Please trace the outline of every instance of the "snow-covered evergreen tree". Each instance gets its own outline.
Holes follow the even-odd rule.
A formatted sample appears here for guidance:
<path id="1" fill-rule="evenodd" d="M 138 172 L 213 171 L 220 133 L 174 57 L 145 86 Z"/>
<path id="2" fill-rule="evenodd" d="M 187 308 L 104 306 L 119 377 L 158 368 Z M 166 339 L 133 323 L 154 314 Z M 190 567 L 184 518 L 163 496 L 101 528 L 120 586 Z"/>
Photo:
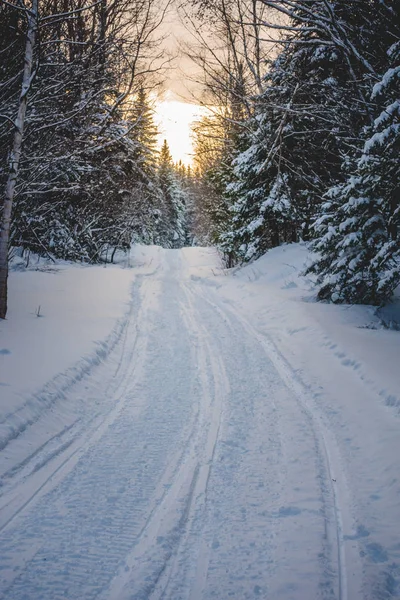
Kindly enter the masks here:
<path id="1" fill-rule="evenodd" d="M 150 103 L 146 90 L 141 86 L 136 97 L 131 111 L 129 112 L 128 119 L 130 123 L 130 136 L 137 144 L 137 159 L 145 170 L 154 169 L 156 165 L 157 157 L 157 144 L 158 130 L 154 120 L 154 110 Z"/>
<path id="2" fill-rule="evenodd" d="M 344 184 L 333 188 L 328 192 L 323 214 L 315 223 L 315 229 L 319 237 L 312 246 L 320 255 L 308 271 L 316 273 L 321 286 L 320 296 L 338 302 L 381 304 L 388 300 L 400 281 L 400 109 L 400 41 L 391 46 L 388 53 L 390 64 L 381 81 L 374 86 L 371 99 L 376 102 L 378 115 L 369 131 L 362 155 L 357 162 L 355 170 Z"/>
<path id="3" fill-rule="evenodd" d="M 174 165 L 167 141 L 165 139 L 160 150 L 158 173 L 158 182 L 163 198 L 163 222 L 165 230 L 165 244 L 170 247 L 177 248 L 184 246 L 187 238 L 186 209 L 186 195 L 177 170 Z"/>
<path id="4" fill-rule="evenodd" d="M 341 164 L 345 155 L 351 153 L 354 141 L 369 118 L 369 103 L 365 100 L 363 78 L 368 78 L 375 69 L 363 59 L 362 52 L 367 48 L 369 57 L 372 41 L 371 7 L 368 2 L 355 14 L 349 3 L 339 0 L 329 3 L 319 0 L 308 2 L 297 0 L 265 3 L 291 17 L 289 31 L 284 38 L 284 49 L 272 63 L 264 82 L 265 90 L 256 100 L 255 112 L 250 126 L 254 133 L 248 139 L 248 147 L 235 161 L 234 177 L 227 190 L 232 198 L 232 220 L 222 238 L 224 247 L 242 261 L 259 256 L 272 246 L 301 237 L 307 240 L 311 223 L 318 212 L 321 199 L 327 188 L 342 180 Z M 380 42 L 375 53 L 380 52 Z"/>
<path id="5" fill-rule="evenodd" d="M 233 162 L 233 176 L 227 186 L 225 194 L 230 200 L 230 218 L 227 229 L 220 237 L 220 244 L 226 256 L 230 256 L 232 261 L 246 261 L 262 254 L 270 247 L 278 245 L 282 241 L 287 241 L 286 236 L 294 219 L 288 183 L 285 173 L 279 172 L 279 168 L 267 168 L 265 152 L 271 139 L 273 126 L 269 118 L 265 114 L 253 120 L 259 127 L 252 137 L 248 149 L 238 155 Z"/>
<path id="6" fill-rule="evenodd" d="M 142 5 L 118 0 L 78 8 L 71 0 L 39 3 L 40 19 L 46 19 L 46 26 L 40 29 L 40 47 L 34 57 L 35 75 L 32 79 L 26 118 L 25 134 L 14 204 L 11 243 L 42 255 L 85 261 L 109 260 L 117 248 L 127 249 L 132 240 L 148 243 L 167 243 L 174 233 L 166 230 L 162 217 L 164 202 L 157 179 L 157 133 L 145 87 L 150 85 L 146 70 L 151 71 L 152 86 L 155 78 L 151 55 L 158 46 L 152 35 L 159 24 L 159 5 L 153 0 Z M 6 65 L 0 64 L 0 115 L 7 117 L 0 121 L 0 183 L 4 185 L 8 165 L 7 156 L 9 152 L 22 66 L 26 23 L 17 2 L 14 9 L 12 2 L 0 7 L 1 15 L 7 18 L 0 21 L 0 52 L 7 60 Z"/>

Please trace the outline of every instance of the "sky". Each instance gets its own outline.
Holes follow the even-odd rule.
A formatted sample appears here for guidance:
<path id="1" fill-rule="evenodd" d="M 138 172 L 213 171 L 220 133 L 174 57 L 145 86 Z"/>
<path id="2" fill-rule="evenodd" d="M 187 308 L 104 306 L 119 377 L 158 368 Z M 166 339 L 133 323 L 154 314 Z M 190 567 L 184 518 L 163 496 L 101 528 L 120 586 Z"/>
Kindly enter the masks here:
<path id="1" fill-rule="evenodd" d="M 194 67 L 190 58 L 184 56 L 179 51 L 179 43 L 183 41 L 190 42 L 190 36 L 181 22 L 175 6 L 171 8 L 160 30 L 161 35 L 165 36 L 163 43 L 165 53 L 175 57 L 167 74 L 162 98 L 156 104 L 156 122 L 159 128 L 159 146 L 166 139 L 175 162 L 181 161 L 188 166 L 192 161 L 193 146 L 191 136 L 191 124 L 206 113 L 206 109 L 197 104 L 195 98 L 197 89 L 190 77 L 193 73 Z"/>
<path id="2" fill-rule="evenodd" d="M 160 133 L 159 138 L 159 146 L 166 139 L 168 143 L 173 160 L 178 163 L 180 159 L 186 166 L 192 162 L 193 146 L 191 136 L 191 124 L 207 112 L 205 108 L 198 105 L 182 101 L 175 95 L 169 91 L 163 101 L 156 104 L 156 122 L 159 128 Z"/>
<path id="3" fill-rule="evenodd" d="M 159 35 L 164 37 L 163 43 L 163 47 L 165 54 L 175 57 L 166 75 L 165 88 L 169 93 L 174 95 L 177 99 L 188 102 L 193 102 L 198 94 L 198 88 L 191 79 L 194 71 L 194 64 L 191 59 L 178 50 L 182 43 L 190 43 L 192 39 L 190 34 L 183 24 L 180 18 L 175 4 L 172 4 L 168 11 L 164 21 L 159 30 Z"/>

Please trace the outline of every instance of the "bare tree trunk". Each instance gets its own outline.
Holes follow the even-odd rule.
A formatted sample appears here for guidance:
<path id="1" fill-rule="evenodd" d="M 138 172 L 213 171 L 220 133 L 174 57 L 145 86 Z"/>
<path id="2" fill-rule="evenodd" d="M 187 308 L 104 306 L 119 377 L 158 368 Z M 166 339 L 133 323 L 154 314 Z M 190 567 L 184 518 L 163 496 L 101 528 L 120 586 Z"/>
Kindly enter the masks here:
<path id="1" fill-rule="evenodd" d="M 11 150 L 9 173 L 5 193 L 0 235 L 0 318 L 5 319 L 7 311 L 7 291 L 8 269 L 8 250 L 10 235 L 12 208 L 18 174 L 21 153 L 28 94 L 32 80 L 32 74 L 33 56 L 38 20 L 38 0 L 33 0 L 31 9 L 27 10 L 28 22 L 28 27 L 25 51 L 21 92 L 19 100 L 18 114 L 15 123 L 15 128 L 12 151 Z"/>

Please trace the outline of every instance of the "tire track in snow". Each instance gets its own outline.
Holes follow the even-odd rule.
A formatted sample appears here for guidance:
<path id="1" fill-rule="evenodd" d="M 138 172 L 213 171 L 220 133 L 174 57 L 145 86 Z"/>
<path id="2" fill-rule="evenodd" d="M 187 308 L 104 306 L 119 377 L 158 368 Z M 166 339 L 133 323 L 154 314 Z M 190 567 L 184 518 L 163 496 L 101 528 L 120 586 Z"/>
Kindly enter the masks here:
<path id="1" fill-rule="evenodd" d="M 167 531 L 170 541 L 165 549 L 162 559 L 157 562 L 155 548 L 158 537 L 168 540 L 168 535 L 157 536 L 157 531 L 152 531 L 148 541 L 148 546 L 143 553 L 143 543 L 137 548 L 124 579 L 122 571 L 115 577 L 115 586 L 103 597 L 110 598 L 130 598 L 152 600 L 174 600 L 188 598 L 195 600 L 209 597 L 210 590 L 207 586 L 210 555 L 215 565 L 213 548 L 209 538 L 209 530 L 203 536 L 203 530 L 210 525 L 208 512 L 213 508 L 208 506 L 208 488 L 212 469 L 208 469 L 207 476 L 201 484 L 205 492 L 198 494 L 190 487 L 190 494 L 178 494 L 174 499 L 185 496 L 184 507 L 185 518 L 179 521 L 179 526 L 171 531 L 171 526 Z M 204 299 L 198 290 L 184 286 L 191 300 L 190 314 L 195 315 L 194 327 L 203 332 L 208 332 L 205 336 L 210 363 L 200 370 L 205 373 L 214 367 L 217 381 L 220 373 L 224 372 L 223 356 L 226 346 L 220 346 L 217 342 L 219 334 L 228 330 L 232 335 L 231 343 L 236 344 L 236 355 L 239 359 L 246 350 L 239 337 L 244 330 L 235 318 L 231 319 L 223 312 L 215 310 L 215 305 L 207 303 L 213 311 L 199 311 L 200 305 L 204 305 Z M 161 534 L 166 522 L 176 523 L 178 517 L 173 518 L 166 512 L 155 515 L 155 522 L 161 525 Z M 147 579 L 148 585 L 141 587 L 131 582 L 137 572 L 142 569 L 139 579 Z M 267 420 L 271 435 L 276 437 L 274 420 Z M 222 387 L 226 396 L 229 390 L 229 382 L 227 378 Z M 214 462 L 217 440 L 214 438 L 211 462 Z M 199 489 L 199 477 L 196 470 L 196 476 L 193 485 Z M 241 425 L 242 430 L 252 422 L 243 421 Z M 278 514 L 274 519 L 274 526 L 279 528 Z M 249 373 L 243 372 L 244 380 L 248 382 Z M 268 498 L 263 495 L 266 502 L 264 508 L 268 508 Z M 268 581 L 268 575 L 264 572 L 263 581 Z M 252 342 L 251 350 L 259 349 Z M 254 336 L 249 334 L 248 341 L 253 340 Z M 221 575 L 226 578 L 227 572 L 222 571 Z M 172 507 L 169 497 L 167 506 Z M 254 475 L 258 472 L 253 466 Z M 252 460 L 258 460 L 255 455 Z M 212 494 L 215 502 L 215 493 Z M 214 318 L 210 318 L 213 312 Z"/>
<path id="2" fill-rule="evenodd" d="M 172 475 L 167 469 L 162 479 L 170 483 L 168 489 L 148 518 L 135 543 L 134 549 L 126 559 L 102 598 L 122 599 L 134 597 L 154 600 L 165 598 L 171 584 L 179 574 L 179 558 L 185 555 L 187 542 L 191 532 L 193 519 L 201 513 L 206 499 L 207 489 L 219 428 L 223 398 L 227 390 L 227 378 L 220 358 L 213 355 L 209 341 L 209 335 L 205 328 L 198 323 L 195 313 L 191 291 L 183 284 L 180 290 L 180 308 L 185 325 L 195 341 L 195 350 L 191 357 L 191 364 L 197 367 L 200 380 L 201 394 L 195 426 Z M 159 557 L 160 540 L 163 548 L 161 561 Z"/>
<path id="3" fill-rule="evenodd" d="M 203 425 L 200 429 L 200 438 L 196 446 L 196 455 L 198 460 L 195 485 L 188 504 L 180 538 L 176 546 L 174 554 L 170 557 L 153 590 L 149 596 L 149 600 L 161 600 L 167 598 L 175 598 L 174 584 L 183 576 L 182 567 L 189 555 L 189 538 L 193 535 L 200 539 L 207 502 L 207 491 L 215 454 L 223 411 L 223 405 L 229 393 L 229 382 L 221 356 L 215 354 L 212 345 L 212 336 L 206 326 L 199 321 L 194 302 L 198 295 L 186 284 L 182 284 L 182 291 L 186 298 L 187 304 L 182 303 L 182 309 L 187 323 L 191 331 L 194 331 L 202 349 L 196 362 L 198 366 L 202 383 L 203 392 L 201 406 L 201 414 Z M 194 600 L 202 598 L 207 576 L 209 549 L 206 543 L 200 540 L 196 562 L 196 572 L 194 581 L 191 585 L 190 599 Z"/>
<path id="4" fill-rule="evenodd" d="M 211 472 L 210 500 L 205 503 L 205 509 L 194 533 L 192 543 L 192 574 L 183 592 L 181 587 L 176 586 L 176 592 L 165 597 L 171 600 L 178 598 L 202 599 L 231 597 L 250 598 L 267 592 L 265 588 L 270 576 L 268 564 L 274 555 L 274 548 L 271 544 L 271 526 L 259 521 L 256 506 L 264 513 L 273 500 L 270 494 L 276 487 L 280 488 L 279 473 L 275 471 L 275 453 L 280 454 L 280 444 L 276 420 L 276 404 L 267 384 L 266 391 L 269 407 L 263 411 L 267 405 L 257 406 L 262 410 L 256 417 L 259 427 L 254 427 L 254 412 L 257 395 L 268 381 L 268 374 L 261 376 L 253 370 L 251 354 L 255 349 L 252 339 L 243 336 L 243 329 L 223 311 L 219 310 L 203 296 L 197 285 L 191 285 L 192 292 L 197 300 L 196 310 L 209 331 L 209 339 L 213 349 L 214 363 L 217 371 L 223 363 L 225 368 L 229 366 L 227 385 L 229 392 L 222 422 L 222 437 L 219 441 L 214 468 Z M 222 530 L 228 526 L 228 550 L 225 545 L 221 555 L 219 549 L 223 544 Z M 247 510 L 249 518 L 244 539 L 240 524 Z M 264 436 L 267 441 L 268 457 L 261 453 Z M 247 476 L 257 483 L 257 491 L 248 486 Z M 259 491 L 262 478 L 266 484 L 265 493 Z M 242 464 L 246 456 L 252 457 L 247 467 Z M 263 478 L 267 472 L 273 483 Z M 215 569 L 217 574 L 217 587 L 215 587 Z M 274 518 L 274 528 L 278 524 Z M 252 538 L 259 542 L 250 542 Z M 253 376 L 257 382 L 253 383 Z"/>
<path id="5" fill-rule="evenodd" d="M 138 339 L 138 322 L 146 322 L 146 313 L 151 304 L 147 289 L 149 281 L 146 277 L 141 283 L 141 290 L 144 296 L 135 322 L 133 318 L 134 306 L 132 302 L 125 330 L 126 331 L 114 374 L 103 393 L 105 399 L 110 395 L 113 399 L 105 413 L 85 421 L 78 420 L 80 427 L 77 433 L 72 426 L 63 431 L 44 444 L 39 450 L 34 452 L 24 460 L 22 465 L 17 465 L 11 474 L 17 475 L 12 478 L 8 489 L 4 491 L 0 499 L 0 532 L 4 530 L 9 524 L 29 506 L 31 502 L 57 484 L 66 476 L 91 444 L 97 442 L 122 411 L 126 402 L 125 394 L 127 387 L 133 380 L 135 373 L 142 368 L 145 354 L 144 345 L 146 341 L 145 337 Z M 48 442 L 56 440 L 60 443 L 57 448 L 48 452 Z M 128 338 L 130 342 L 128 353 L 126 349 L 126 342 Z M 122 371 L 117 384 L 116 375 Z M 69 434 L 69 439 L 64 440 L 65 434 Z M 23 473 L 19 473 L 20 468 L 24 468 Z M 94 371 L 93 378 L 97 377 Z M 137 360 L 133 359 L 137 354 Z M 105 365 L 101 363 L 103 370 Z"/>
<path id="6" fill-rule="evenodd" d="M 331 506 L 332 515 L 328 523 L 328 533 L 331 543 L 336 547 L 338 582 L 336 597 L 340 600 L 352 600 L 361 599 L 362 566 L 357 545 L 350 546 L 346 553 L 345 546 L 344 530 L 353 532 L 356 528 L 353 519 L 348 509 L 351 504 L 348 487 L 343 471 L 342 463 L 337 446 L 332 434 L 325 426 L 315 407 L 309 401 L 307 391 L 294 371 L 269 336 L 260 333 L 230 304 L 224 304 L 224 310 L 215 302 L 211 301 L 209 295 L 203 295 L 203 300 L 211 305 L 222 316 L 226 316 L 226 312 L 230 313 L 254 339 L 258 340 L 268 358 L 272 362 L 287 388 L 293 392 L 293 396 L 299 403 L 312 425 L 316 441 L 320 450 L 320 456 L 325 474 L 323 485 L 325 498 L 325 507 Z M 351 565 L 351 578 L 348 573 L 347 564 Z"/>
<path id="7" fill-rule="evenodd" d="M 183 512 L 178 499 L 174 506 L 167 504 L 175 514 L 171 515 L 178 527 L 169 541 L 155 540 L 156 546 L 152 548 L 151 574 L 153 579 L 168 548 L 161 548 L 161 553 L 154 555 L 153 549 L 178 540 L 191 506 L 190 498 L 199 476 L 190 468 L 190 478 L 182 479 L 183 489 L 177 489 L 172 471 L 182 472 L 179 467 L 193 455 L 197 458 L 192 440 L 196 426 L 195 410 L 190 402 L 182 403 L 191 378 L 188 372 L 181 392 L 168 363 L 170 348 L 170 332 L 175 334 L 181 320 L 173 315 L 174 304 L 179 297 L 171 292 L 166 299 L 168 303 L 156 311 L 151 305 L 151 285 L 148 293 L 142 301 L 149 313 L 142 315 L 144 331 L 139 332 L 139 344 L 143 336 L 143 347 L 137 345 L 145 371 L 128 378 L 124 405 L 114 419 L 85 446 L 84 450 L 68 471 L 68 476 L 46 488 L 46 497 L 36 505 L 34 513 L 25 507 L 17 523 L 12 522 L 2 535 L 2 545 L 5 556 L 5 566 L 11 560 L 15 570 L 3 578 L 4 589 L 8 589 L 7 598 L 23 598 L 28 588 L 35 597 L 52 599 L 59 596 L 94 598 L 107 587 L 118 563 L 132 552 L 145 525 L 145 536 L 150 533 L 151 513 L 160 515 L 159 506 L 168 491 L 164 486 L 169 485 L 187 505 Z M 185 360 L 186 344 L 174 358 L 173 368 L 180 365 L 180 374 L 184 374 L 188 366 Z M 177 431 L 183 442 L 174 447 Z M 170 404 L 172 390 L 179 395 Z M 200 397 L 195 384 L 194 395 Z M 164 372 L 170 378 L 163 381 Z M 159 385 L 162 380 L 165 384 L 164 389 Z M 193 416 L 186 420 L 185 414 Z"/>
<path id="8" fill-rule="evenodd" d="M 42 419 L 52 409 L 62 401 L 67 403 L 71 390 L 89 377 L 117 352 L 122 340 L 126 340 L 134 306 L 134 296 L 136 284 L 145 278 L 154 276 L 162 268 L 165 261 L 161 256 L 159 261 L 155 263 L 154 268 L 146 273 L 146 271 L 150 265 L 143 265 L 145 273 L 138 273 L 133 283 L 129 307 L 125 315 L 117 321 L 112 331 L 106 339 L 97 343 L 97 349 L 91 354 L 82 358 L 64 372 L 58 374 L 37 391 L 27 398 L 25 403 L 16 410 L 8 413 L 0 421 L 0 450 L 6 449 L 8 445 L 16 441 L 32 426 Z M 122 351 L 118 365 L 124 360 Z"/>
<path id="9" fill-rule="evenodd" d="M 144 598 L 154 600 L 170 600 L 185 599 L 198 600 L 214 597 L 219 599 L 231 596 L 228 587 L 210 591 L 207 587 L 210 559 L 215 570 L 215 547 L 210 537 L 210 526 L 217 532 L 220 524 L 210 521 L 210 512 L 214 512 L 215 492 L 213 486 L 221 487 L 224 495 L 225 482 L 217 479 L 221 476 L 221 467 L 211 486 L 217 448 L 221 446 L 219 438 L 220 427 L 213 447 L 211 463 L 205 483 L 205 493 L 199 496 L 197 502 L 192 499 L 188 520 L 184 532 L 176 541 L 176 551 L 168 556 L 157 576 L 155 587 L 149 588 L 148 595 L 134 594 L 134 588 L 126 588 L 124 598 Z M 224 353 L 227 349 L 224 342 L 222 346 L 217 342 L 221 333 L 235 349 L 234 354 L 240 360 L 245 359 L 246 348 L 241 339 L 243 328 L 235 322 L 235 327 L 229 320 L 227 315 L 208 310 L 204 312 L 204 301 L 195 286 L 188 290 L 186 285 L 186 291 L 192 299 L 197 328 L 207 332 L 208 351 L 212 365 L 207 365 L 207 369 L 211 372 L 214 366 L 217 381 L 220 374 L 225 372 Z M 240 538 L 236 539 L 235 523 L 236 517 L 229 514 L 229 505 L 224 498 L 222 505 L 228 512 L 225 518 L 232 518 L 230 535 L 234 545 L 240 545 Z M 222 386 L 224 392 L 223 409 L 230 403 L 244 400 L 241 396 L 236 399 L 227 397 L 230 392 L 230 379 L 226 378 Z M 264 428 L 263 433 L 276 436 L 276 424 L 274 418 L 265 421 L 262 417 L 259 424 Z M 254 462 L 251 469 L 253 477 L 266 470 L 264 464 L 265 455 L 254 454 L 252 459 L 260 462 L 261 471 Z M 219 565 L 221 572 L 220 582 L 232 585 L 231 574 Z M 250 596 L 241 595 L 243 586 L 234 589 L 238 598 L 251 598 L 262 591 L 256 591 Z M 243 379 L 247 384 L 254 373 L 248 371 L 243 363 Z M 238 441 L 227 436 L 224 448 L 229 450 L 228 442 L 234 449 Z M 245 567 L 237 563 L 237 575 L 247 576 Z M 251 502 L 250 506 L 254 506 L 250 497 L 246 497 L 246 488 L 238 488 L 237 493 L 241 492 L 247 502 Z M 243 420 L 240 425 L 244 434 L 248 425 L 251 429 L 251 420 Z M 250 555 L 256 562 L 259 556 L 249 544 Z M 265 502 L 264 511 L 271 500 L 265 493 L 261 494 Z M 264 572 L 260 579 L 265 583 L 269 576 Z M 268 562 L 264 556 L 260 563 L 260 569 Z M 233 555 L 231 560 L 230 569 L 238 559 Z M 251 585 L 251 578 L 247 581 L 247 586 L 258 588 L 255 584 Z M 260 499 L 260 491 L 254 495 L 253 500 Z M 222 411 L 222 427 L 225 421 L 224 411 Z M 229 371 L 230 378 L 234 377 L 234 373 Z M 272 449 L 268 439 L 269 453 Z M 264 546 L 259 552 L 265 553 Z M 232 405 L 227 414 L 232 413 Z M 221 461 L 221 448 L 218 453 Z M 232 422 L 232 416 L 226 417 Z M 245 404 L 242 408 L 246 414 Z M 232 334 L 226 337 L 228 331 Z M 275 518 L 275 524 L 280 520 Z M 266 462 L 270 463 L 271 457 Z M 254 522 L 248 524 L 254 526 Z M 258 570 L 256 565 L 254 571 Z"/>
<path id="10" fill-rule="evenodd" d="M 284 484 L 278 477 L 287 457 L 280 455 L 274 397 L 282 379 L 300 407 L 296 412 L 310 427 L 292 432 L 296 443 L 305 444 L 305 456 L 314 446 L 303 439 L 310 428 L 322 447 L 322 434 L 308 398 L 295 374 L 269 343 L 234 311 L 211 301 L 209 291 L 184 280 L 175 254 L 171 253 L 160 279 L 143 282 L 138 314 L 124 340 L 118 364 L 111 360 L 103 366 L 119 378 L 105 390 L 111 397 L 104 406 L 114 406 L 112 415 L 102 412 L 100 428 L 90 427 L 86 437 L 77 439 L 76 456 L 67 458 L 71 448 L 61 451 L 60 459 L 66 459 L 65 469 L 54 475 L 55 459 L 38 471 L 49 475 L 33 511 L 31 501 L 3 532 L 1 541 L 5 565 L 9 567 L 7 600 L 21 600 L 27 596 L 49 600 L 61 597 L 151 600 L 162 600 L 225 598 L 233 588 L 243 600 L 267 593 L 252 584 L 258 568 L 246 569 L 259 559 L 260 580 L 267 583 L 274 569 L 274 553 L 280 541 L 274 542 L 272 533 L 266 546 L 251 547 L 252 535 L 258 544 L 272 522 L 278 533 L 282 523 L 287 535 L 291 520 L 280 516 L 281 491 Z M 216 498 L 228 512 L 224 517 L 225 543 L 231 539 L 233 550 L 225 559 L 213 546 L 214 505 Z M 353 600 L 343 579 L 334 597 Z M 256 482 L 267 474 L 278 481 L 266 482 L 266 492 L 256 490 Z M 263 502 L 266 515 L 260 532 L 256 532 L 258 513 Z M 272 399 L 264 414 L 250 414 L 260 409 L 269 392 Z M 340 540 L 338 525 L 332 505 L 329 519 Z M 262 397 L 261 392 L 270 377 L 279 380 Z M 325 510 L 334 499 L 332 488 L 325 492 Z M 266 356 L 278 374 L 262 370 Z M 239 522 L 241 505 L 253 514 Z M 235 569 L 247 581 L 228 580 Z M 216 597 L 209 585 L 221 575 Z M 157 307 L 152 300 L 155 290 L 163 302 Z M 245 565 L 233 562 L 238 548 Z M 321 455 L 324 471 L 332 457 Z M 331 478 L 325 475 L 322 482 L 332 486 Z M 230 485 L 228 502 L 224 497 L 226 486 Z M 218 463 L 224 456 L 233 464 Z M 281 598 L 294 598 L 288 590 Z M 233 479 L 217 479 L 226 473 Z M 343 500 L 338 497 L 335 504 L 341 507 Z M 244 469 L 250 466 L 249 481 Z M 332 597 L 327 590 L 320 597 Z M 231 503 L 237 493 L 238 503 Z M 229 423 L 225 423 L 227 408 Z M 289 477 L 294 467 L 288 467 Z"/>

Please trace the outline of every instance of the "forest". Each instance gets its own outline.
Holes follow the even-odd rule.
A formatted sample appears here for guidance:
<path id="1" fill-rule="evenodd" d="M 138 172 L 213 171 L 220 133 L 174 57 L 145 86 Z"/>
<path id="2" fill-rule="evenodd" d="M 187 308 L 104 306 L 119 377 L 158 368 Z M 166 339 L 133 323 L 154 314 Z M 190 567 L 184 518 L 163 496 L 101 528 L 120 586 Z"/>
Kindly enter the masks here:
<path id="1" fill-rule="evenodd" d="M 318 284 L 318 299 L 341 303 L 382 305 L 389 301 L 400 282 L 400 4 L 399 0 L 187 0 L 175 8 L 191 39 L 182 42 L 180 52 L 192 59 L 197 102 L 209 110 L 193 127 L 194 153 L 192 168 L 173 162 L 166 140 L 158 150 L 153 99 L 171 65 L 159 30 L 172 7 L 169 1 L 147 0 L 0 0 L 0 202 L 2 206 L 0 241 L 0 318 L 6 317 L 8 263 L 16 252 L 28 262 L 30 255 L 92 263 L 112 261 L 117 250 L 127 250 L 132 243 L 157 244 L 171 249 L 191 245 L 217 245 L 228 267 L 252 261 L 276 246 L 301 240 L 309 243 L 313 258 L 306 271 Z"/>

